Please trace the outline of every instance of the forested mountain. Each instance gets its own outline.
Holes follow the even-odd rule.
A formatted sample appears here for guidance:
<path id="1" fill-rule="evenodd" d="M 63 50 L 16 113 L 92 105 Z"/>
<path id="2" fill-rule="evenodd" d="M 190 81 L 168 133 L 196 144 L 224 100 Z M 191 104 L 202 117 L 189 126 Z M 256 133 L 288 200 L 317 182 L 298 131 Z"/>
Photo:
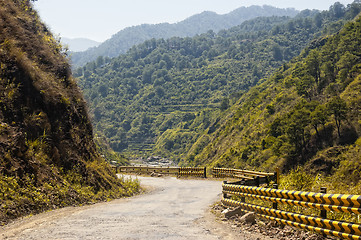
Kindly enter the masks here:
<path id="1" fill-rule="evenodd" d="M 134 151 L 139 150 L 170 157 L 177 161 L 184 159 L 184 163 L 201 164 L 210 157 L 194 160 L 210 142 L 210 138 L 223 122 L 236 113 L 227 114 L 229 107 L 239 103 L 239 98 L 253 86 L 263 82 L 281 67 L 287 67 L 287 62 L 299 54 L 309 43 L 314 48 L 324 44 L 327 36 L 340 30 L 347 19 L 351 19 L 359 13 L 359 4 L 353 4 L 347 8 L 337 3 L 327 11 L 320 12 L 305 10 L 293 19 L 286 17 L 264 17 L 251 20 L 231 29 L 220 31 L 217 35 L 213 31 L 191 38 L 173 38 L 166 40 L 150 40 L 132 48 L 125 54 L 108 61 L 101 58 L 77 70 L 75 74 L 79 77 L 79 83 L 88 101 L 94 116 L 93 122 L 97 132 L 106 136 L 115 151 Z"/>
<path id="2" fill-rule="evenodd" d="M 125 53 L 133 46 L 144 42 L 153 38 L 158 39 L 167 39 L 173 37 L 191 37 L 200 34 L 205 33 L 210 30 L 217 32 L 223 29 L 227 29 L 238 25 L 247 20 L 262 16 L 294 16 L 299 12 L 294 9 L 281 9 L 269 6 L 252 6 L 250 7 L 241 7 L 227 14 L 221 15 L 211 12 L 205 12 L 190 17 L 183 21 L 172 24 L 167 23 L 155 24 L 145 24 L 124 29 L 117 33 L 98 47 L 87 50 L 89 51 L 72 53 L 71 59 L 74 66 L 83 66 L 85 63 L 93 61 L 99 56 L 108 57 L 116 57 L 121 54 Z"/>
<path id="3" fill-rule="evenodd" d="M 126 195 L 137 188 L 132 188 L 116 177 L 113 171 L 98 154 L 93 139 L 92 126 L 88 117 L 85 103 L 74 79 L 71 75 L 71 71 L 64 52 L 45 25 L 41 23 L 37 14 L 32 8 L 30 1 L 22 0 L 1 0 L 0 6 L 0 125 L 0 226 L 17 217 L 65 206 L 88 203 Z"/>
<path id="4" fill-rule="evenodd" d="M 223 114 L 220 121 L 213 121 L 198 139 L 184 159 L 183 164 L 219 166 L 223 167 L 254 168 L 272 171 L 277 166 L 284 170 L 289 170 L 298 167 L 302 168 L 302 172 L 293 175 L 295 184 L 293 189 L 309 188 L 323 176 L 331 176 L 322 184 L 329 184 L 333 189 L 337 188 L 343 191 L 361 192 L 360 180 L 361 142 L 361 94 L 361 18 L 357 16 L 356 20 L 348 22 L 340 31 L 333 35 L 326 35 L 305 49 L 300 56 L 285 64 L 271 77 L 266 79 L 241 97 L 239 101 Z M 360 4 L 354 4 L 347 9 L 354 17 L 360 9 Z M 162 142 L 176 139 L 168 136 Z M 305 182 L 311 186 L 302 186 Z"/>

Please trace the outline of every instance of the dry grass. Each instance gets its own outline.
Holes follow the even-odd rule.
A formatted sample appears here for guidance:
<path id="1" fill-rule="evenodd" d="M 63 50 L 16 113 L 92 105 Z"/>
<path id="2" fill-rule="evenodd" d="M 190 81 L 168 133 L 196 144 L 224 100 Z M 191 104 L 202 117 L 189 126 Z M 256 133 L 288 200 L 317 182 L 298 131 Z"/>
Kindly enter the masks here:
<path id="1" fill-rule="evenodd" d="M 14 218 L 55 208 L 111 199 L 130 195 L 138 191 L 139 187 L 138 183 L 125 180 L 119 180 L 108 164 L 99 155 L 94 144 L 92 129 L 84 100 L 71 74 L 70 67 L 66 58 L 66 53 L 44 24 L 40 22 L 38 15 L 32 8 L 28 0 L 2 0 L 0 4 L 0 92 L 5 93 L 0 96 L 0 223 L 3 224 Z"/>

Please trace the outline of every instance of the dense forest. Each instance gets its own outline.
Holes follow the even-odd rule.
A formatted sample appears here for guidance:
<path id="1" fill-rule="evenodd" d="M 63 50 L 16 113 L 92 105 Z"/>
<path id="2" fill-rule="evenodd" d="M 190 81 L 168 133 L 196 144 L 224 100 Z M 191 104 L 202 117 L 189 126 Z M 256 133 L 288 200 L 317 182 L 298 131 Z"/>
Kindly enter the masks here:
<path id="1" fill-rule="evenodd" d="M 361 193 L 360 176 L 361 143 L 360 139 L 361 131 L 361 117 L 360 113 L 361 101 L 360 93 L 361 87 L 361 52 L 360 48 L 361 40 L 361 17 L 356 17 L 354 21 L 349 21 L 342 29 L 335 34 L 322 37 L 317 44 L 311 44 L 297 57 L 285 64 L 274 74 L 242 96 L 240 100 L 222 115 L 222 122 L 212 124 L 197 141 L 184 159 L 183 164 L 200 165 L 206 164 L 214 166 L 263 169 L 270 172 L 277 166 L 286 172 L 290 172 L 291 177 L 286 179 L 286 185 L 293 189 L 309 189 L 321 182 L 332 189 L 346 190 L 355 193 Z M 356 15 L 360 8 L 359 4 L 347 7 Z M 340 11 L 342 15 L 348 12 Z"/>
<path id="2" fill-rule="evenodd" d="M 294 16 L 299 12 L 294 9 L 281 9 L 266 5 L 264 6 L 259 6 L 241 7 L 227 14 L 220 15 L 213 12 L 204 12 L 190 17 L 180 22 L 172 24 L 167 23 L 155 24 L 144 24 L 137 26 L 129 27 L 113 35 L 110 39 L 106 41 L 98 47 L 92 48 L 83 52 L 76 52 L 71 54 L 71 61 L 74 66 L 83 66 L 88 62 L 95 61 L 97 57 L 101 56 L 106 57 L 116 57 L 127 52 L 134 45 L 143 43 L 145 41 L 153 38 L 158 39 L 167 39 L 173 37 L 192 37 L 198 34 L 204 33 L 210 30 L 216 32 L 236 26 L 247 20 L 262 16 Z"/>
<path id="3" fill-rule="evenodd" d="M 287 64 L 307 46 L 316 48 L 326 43 L 327 37 L 339 31 L 346 22 L 354 18 L 360 12 L 360 5 L 355 3 L 346 7 L 336 2 L 328 11 L 321 12 L 306 10 L 298 14 L 295 18 L 285 17 L 262 17 L 247 21 L 237 27 L 221 31 L 217 34 L 212 31 L 190 38 L 173 38 L 166 40 L 149 40 L 143 44 L 132 47 L 127 53 L 113 59 L 100 58 L 75 71 L 75 74 L 92 110 L 95 130 L 99 135 L 105 135 L 113 149 L 119 152 L 123 151 L 134 152 L 140 151 L 170 157 L 176 161 L 194 165 L 203 164 L 209 156 L 200 155 L 204 147 L 210 143 L 210 138 L 224 122 L 235 114 L 234 109 L 239 103 L 241 98 L 251 87 L 263 83 L 280 67 L 287 68 Z M 203 160 L 197 160 L 197 155 L 202 156 Z"/>
<path id="4" fill-rule="evenodd" d="M 1 93 L 0 104 L 0 225 L 4 225 L 12 219 L 60 207 L 77 205 L 110 199 L 130 195 L 138 189 L 138 184 L 130 181 L 119 180 L 112 169 L 99 154 L 94 142 L 92 125 L 89 119 L 85 102 L 75 80 L 72 76 L 66 53 L 52 35 L 49 30 L 41 21 L 28 0 L 1 0 L 0 5 L 0 85 Z"/>
<path id="5" fill-rule="evenodd" d="M 315 47 L 311 45 L 304 50 L 300 56 L 285 64 L 273 75 L 241 97 L 238 103 L 231 107 L 225 115 L 227 120 L 217 125 L 217 129 L 208 135 L 218 138 L 211 140 L 212 147 L 208 146 L 203 149 L 203 153 L 210 154 L 206 158 L 200 154 L 194 159 L 206 159 L 220 166 L 233 166 L 239 164 L 249 164 L 253 166 L 268 165 L 257 157 L 273 157 L 285 162 L 279 162 L 285 167 L 289 168 L 312 157 L 318 150 L 337 145 L 342 149 L 344 145 L 353 144 L 359 137 L 359 110 L 360 98 L 358 93 L 360 68 L 360 51 L 358 47 L 360 40 L 361 18 L 356 20 L 348 22 L 342 30 L 333 36 L 324 37 L 321 46 Z M 225 144 L 226 140 L 221 138 L 238 139 L 237 143 L 230 143 L 226 144 L 227 151 L 222 156 L 210 156 L 217 148 L 218 143 Z M 227 158 L 232 155 L 241 157 L 235 161 Z M 244 146 L 233 146 L 229 148 L 231 144 L 241 144 Z M 330 169 L 333 165 L 327 165 Z"/>

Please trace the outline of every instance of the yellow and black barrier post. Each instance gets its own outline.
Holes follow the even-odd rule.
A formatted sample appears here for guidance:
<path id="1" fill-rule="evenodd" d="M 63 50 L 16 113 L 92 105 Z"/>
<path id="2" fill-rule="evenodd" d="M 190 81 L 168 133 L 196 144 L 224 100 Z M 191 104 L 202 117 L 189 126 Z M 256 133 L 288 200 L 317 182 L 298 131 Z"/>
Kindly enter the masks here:
<path id="1" fill-rule="evenodd" d="M 277 185 L 281 184 L 280 183 L 280 171 L 278 167 L 275 169 L 274 176 L 274 180 Z"/>
<path id="2" fill-rule="evenodd" d="M 277 202 L 273 202 L 273 209 L 276 209 L 277 211 L 278 207 L 278 203 Z M 273 184 L 273 188 L 276 189 L 278 189 L 278 184 Z"/>
<path id="3" fill-rule="evenodd" d="M 226 192 L 223 192 L 223 198 L 225 199 L 229 198 L 228 197 Z M 223 184 L 227 184 L 227 181 L 223 181 Z"/>
<path id="4" fill-rule="evenodd" d="M 243 195 L 241 198 L 241 202 L 245 203 L 246 201 L 245 202 L 245 198 Z M 245 180 L 242 180 L 241 183 L 241 185 L 245 185 Z"/>
<path id="5" fill-rule="evenodd" d="M 327 211 L 325 210 L 321 210 L 320 212 L 320 216 L 321 218 L 325 218 L 326 220 L 327 216 Z M 327 188 L 325 187 L 321 187 L 320 192 L 324 194 L 328 193 L 327 192 Z"/>

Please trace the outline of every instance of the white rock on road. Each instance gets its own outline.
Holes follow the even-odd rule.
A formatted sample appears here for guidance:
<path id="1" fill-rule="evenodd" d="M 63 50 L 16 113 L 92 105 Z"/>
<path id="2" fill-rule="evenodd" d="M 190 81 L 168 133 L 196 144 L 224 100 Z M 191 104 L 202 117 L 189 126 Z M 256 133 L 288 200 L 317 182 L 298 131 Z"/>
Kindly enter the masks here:
<path id="1" fill-rule="evenodd" d="M 0 229 L 0 239 L 32 240 L 48 240 L 107 239 L 145 239 L 149 240 L 168 239 L 200 239 L 205 240 L 210 239 L 242 239 L 215 223 L 205 217 L 209 205 L 220 199 L 221 193 L 221 181 L 195 180 L 182 180 L 174 178 L 156 178 L 138 177 L 142 185 L 146 185 L 153 189 L 149 193 L 126 199 L 115 200 L 110 202 L 75 208 L 68 208 L 57 210 L 21 220 Z M 255 237 L 248 237 L 244 239 L 258 239 Z"/>

